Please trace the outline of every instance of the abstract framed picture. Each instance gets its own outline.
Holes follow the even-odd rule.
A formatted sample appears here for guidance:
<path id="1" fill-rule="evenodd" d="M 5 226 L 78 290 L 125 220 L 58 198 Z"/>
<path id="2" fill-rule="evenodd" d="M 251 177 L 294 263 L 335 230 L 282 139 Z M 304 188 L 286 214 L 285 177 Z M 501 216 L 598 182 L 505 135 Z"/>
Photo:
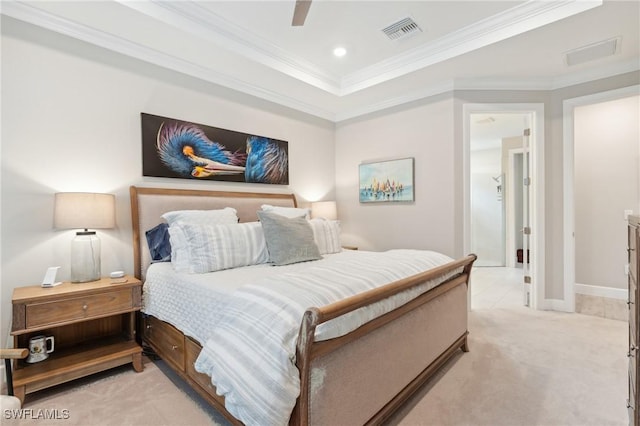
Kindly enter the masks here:
<path id="1" fill-rule="evenodd" d="M 141 113 L 142 141 L 142 162 L 143 176 L 191 179 L 289 185 L 289 175 L 288 142 L 271 138 L 218 128 L 149 114 Z"/>
<path id="2" fill-rule="evenodd" d="M 363 163 L 359 165 L 359 201 L 362 203 L 377 203 L 410 202 L 414 202 L 414 158 L 404 158 L 391 160 Z"/>

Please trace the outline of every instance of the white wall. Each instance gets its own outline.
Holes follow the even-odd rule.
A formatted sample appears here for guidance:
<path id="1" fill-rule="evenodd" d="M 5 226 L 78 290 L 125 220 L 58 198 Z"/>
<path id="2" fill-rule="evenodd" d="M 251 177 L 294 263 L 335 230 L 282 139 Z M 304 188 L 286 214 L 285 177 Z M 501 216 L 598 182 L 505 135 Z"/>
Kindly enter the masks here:
<path id="1" fill-rule="evenodd" d="M 470 154 L 471 225 L 470 240 L 471 251 L 478 256 L 476 266 L 504 266 L 505 239 L 504 226 L 504 211 L 503 207 L 505 186 L 503 182 L 503 174 L 501 161 L 502 153 L 500 148 L 493 149 L 472 150 Z M 502 187 L 499 195 L 497 189 L 497 185 Z M 494 181 L 494 177 L 498 177 L 499 182 Z"/>
<path id="2" fill-rule="evenodd" d="M 640 137 L 640 95 L 617 100 L 578 107 L 574 109 L 575 209 L 575 248 L 576 282 L 582 284 L 619 288 L 627 288 L 627 279 L 624 273 L 624 265 L 628 262 L 625 250 L 627 239 L 626 224 L 624 220 L 624 210 L 633 210 L 637 215 L 640 198 L 640 150 L 638 144 Z"/>
<path id="3" fill-rule="evenodd" d="M 436 250 L 454 257 L 455 251 L 455 220 L 454 203 L 455 195 L 454 142 L 453 102 L 451 95 L 434 98 L 391 110 L 386 114 L 374 115 L 338 124 L 336 131 L 336 193 L 339 217 L 342 221 L 343 237 L 344 242 L 357 245 L 362 249 L 383 250 L 394 248 L 415 248 Z M 402 157 L 415 157 L 415 203 L 374 203 L 360 204 L 358 197 L 358 167 L 361 162 Z"/>
<path id="4" fill-rule="evenodd" d="M 139 62 L 2 16 L 2 182 L 1 207 L 2 345 L 6 340 L 11 312 L 12 288 L 40 283 L 48 266 L 61 265 L 59 278 L 68 280 L 70 244 L 74 231 L 53 231 L 53 193 L 60 191 L 108 192 L 116 194 L 117 228 L 97 232 L 102 241 L 102 273 L 118 269 L 133 273 L 132 237 L 128 189 L 130 185 L 165 186 L 264 192 L 295 192 L 301 202 L 334 198 L 334 124 L 320 120 Z M 274 137 L 289 142 L 290 186 L 211 182 L 141 177 L 141 111 L 228 129 Z"/>

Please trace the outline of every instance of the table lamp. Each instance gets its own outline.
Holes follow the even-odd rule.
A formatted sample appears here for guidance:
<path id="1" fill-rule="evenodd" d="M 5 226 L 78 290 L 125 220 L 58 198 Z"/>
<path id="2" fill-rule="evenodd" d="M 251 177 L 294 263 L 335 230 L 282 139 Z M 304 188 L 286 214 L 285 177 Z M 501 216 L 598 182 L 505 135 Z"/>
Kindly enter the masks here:
<path id="1" fill-rule="evenodd" d="M 335 201 L 323 201 L 319 202 L 315 202 L 311 203 L 311 212 L 312 218 L 323 218 L 329 220 L 337 220 L 337 207 Z"/>
<path id="2" fill-rule="evenodd" d="M 77 232 L 71 243 L 71 272 L 70 281 L 77 283 L 94 281 L 101 278 L 100 247 L 100 240 L 97 236 L 95 231 L 89 231 L 89 228 L 96 229 L 114 228 L 115 224 L 115 198 L 114 194 L 71 192 L 55 193 L 54 224 L 55 229 L 84 229 Z"/>

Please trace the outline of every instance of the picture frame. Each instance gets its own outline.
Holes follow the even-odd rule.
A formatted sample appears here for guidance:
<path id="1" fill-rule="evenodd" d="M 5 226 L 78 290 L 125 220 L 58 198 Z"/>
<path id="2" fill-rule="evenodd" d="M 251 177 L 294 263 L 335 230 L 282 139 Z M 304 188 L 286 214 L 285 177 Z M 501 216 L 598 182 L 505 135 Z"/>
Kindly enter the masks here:
<path id="1" fill-rule="evenodd" d="M 414 157 L 409 158 L 393 159 L 380 161 L 364 162 L 359 165 L 359 199 L 360 203 L 384 203 L 415 202 L 414 179 Z"/>
<path id="2" fill-rule="evenodd" d="M 142 145 L 142 166 L 143 176 L 204 180 L 289 185 L 289 175 L 288 142 L 272 138 L 244 133 L 145 113 L 141 113 Z"/>

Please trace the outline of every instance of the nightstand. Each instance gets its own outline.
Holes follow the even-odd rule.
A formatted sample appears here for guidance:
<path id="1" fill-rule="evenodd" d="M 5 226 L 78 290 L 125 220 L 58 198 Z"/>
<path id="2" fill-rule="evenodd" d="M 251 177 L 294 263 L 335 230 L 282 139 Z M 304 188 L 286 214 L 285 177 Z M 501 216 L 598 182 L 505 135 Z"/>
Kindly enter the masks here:
<path id="1" fill-rule="evenodd" d="M 14 339 L 14 347 L 29 348 L 29 338 L 39 335 L 54 336 L 55 349 L 46 360 L 31 364 L 21 361 L 16 364 L 13 378 L 15 395 L 24 401 L 25 395 L 52 386 L 128 363 L 132 363 L 136 372 L 142 372 L 142 349 L 136 342 L 136 314 L 141 308 L 142 282 L 134 277 L 126 276 L 126 283 L 107 278 L 87 283 L 73 283 L 65 282 L 55 287 L 45 288 L 34 286 L 15 288 L 12 296 L 13 312 L 12 335 Z"/>

